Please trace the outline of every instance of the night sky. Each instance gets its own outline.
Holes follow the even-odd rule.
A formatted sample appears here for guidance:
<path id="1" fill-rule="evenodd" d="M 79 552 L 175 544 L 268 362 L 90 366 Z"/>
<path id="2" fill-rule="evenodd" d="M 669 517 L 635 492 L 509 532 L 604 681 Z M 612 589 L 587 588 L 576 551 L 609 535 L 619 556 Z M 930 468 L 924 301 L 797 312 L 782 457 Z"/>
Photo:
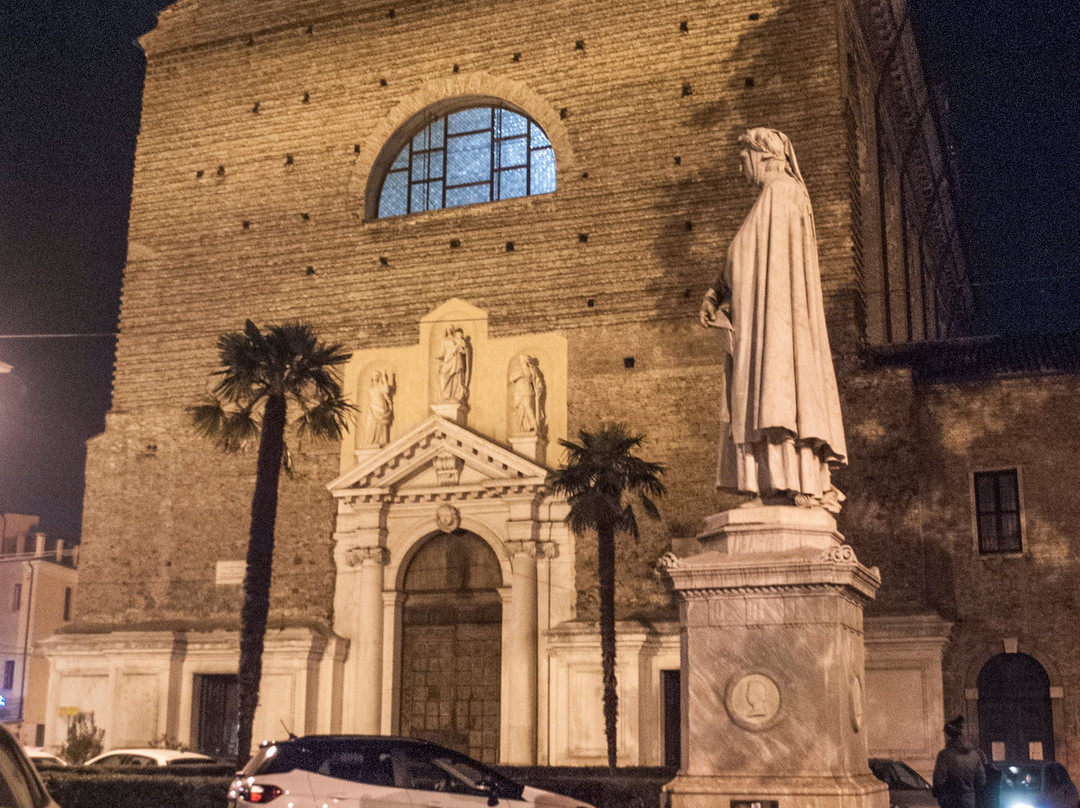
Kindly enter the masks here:
<path id="1" fill-rule="evenodd" d="M 135 39 L 150 28 L 166 0 L 0 0 L 0 360 L 14 366 L 22 383 L 0 376 L 0 512 L 38 513 L 49 535 L 71 541 L 79 537 L 86 439 L 101 431 L 108 406 L 114 343 L 107 335 L 115 332 L 126 243 L 127 215 L 145 61 Z M 958 160 L 962 225 L 978 309 L 977 332 L 990 333 L 1069 328 L 1080 324 L 1080 200 L 1080 90 L 1080 3 L 1075 0 L 910 0 L 930 80 L 939 83 L 949 103 L 948 124 Z M 71 335 L 92 336 L 15 339 L 11 335 Z"/>

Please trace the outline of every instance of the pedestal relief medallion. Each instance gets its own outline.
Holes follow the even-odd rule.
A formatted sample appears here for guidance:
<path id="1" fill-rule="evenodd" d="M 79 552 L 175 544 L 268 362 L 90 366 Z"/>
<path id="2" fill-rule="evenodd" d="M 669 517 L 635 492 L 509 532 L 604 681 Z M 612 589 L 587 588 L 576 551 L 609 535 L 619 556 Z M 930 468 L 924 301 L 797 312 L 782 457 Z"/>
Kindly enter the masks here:
<path id="1" fill-rule="evenodd" d="M 850 695 L 850 718 L 852 727 L 855 732 L 860 732 L 863 722 L 863 705 L 864 701 L 863 686 L 861 678 L 857 675 L 852 675 L 849 691 Z"/>
<path id="2" fill-rule="evenodd" d="M 764 730 L 776 722 L 779 716 L 781 697 L 779 689 L 773 679 L 762 673 L 755 672 L 735 675 L 729 682 L 725 696 L 725 706 L 732 720 L 739 726 L 752 731 Z"/>

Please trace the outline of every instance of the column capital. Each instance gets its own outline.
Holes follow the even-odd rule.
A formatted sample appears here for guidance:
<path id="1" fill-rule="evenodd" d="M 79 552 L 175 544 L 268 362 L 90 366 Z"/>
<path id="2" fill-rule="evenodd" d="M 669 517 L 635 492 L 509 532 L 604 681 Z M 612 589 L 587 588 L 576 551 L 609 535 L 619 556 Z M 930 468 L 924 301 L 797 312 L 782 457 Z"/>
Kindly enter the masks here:
<path id="1" fill-rule="evenodd" d="M 389 563 L 389 552 L 386 548 L 379 546 L 356 546 L 348 548 L 345 552 L 345 560 L 350 567 L 378 565 L 383 566 Z"/>

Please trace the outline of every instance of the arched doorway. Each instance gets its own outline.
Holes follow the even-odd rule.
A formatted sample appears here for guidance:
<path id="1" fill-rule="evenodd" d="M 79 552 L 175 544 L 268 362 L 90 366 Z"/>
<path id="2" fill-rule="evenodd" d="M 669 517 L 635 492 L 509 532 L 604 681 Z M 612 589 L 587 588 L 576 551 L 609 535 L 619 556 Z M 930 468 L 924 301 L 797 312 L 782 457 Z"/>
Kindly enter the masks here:
<path id="1" fill-rule="evenodd" d="M 404 600 L 401 653 L 400 732 L 404 735 L 429 739 L 490 763 L 498 762 L 499 746 L 502 607 L 498 589 L 502 583 L 501 569 L 496 555 L 481 538 L 465 530 L 428 537 L 409 563 L 403 579 Z"/>
<path id="2" fill-rule="evenodd" d="M 1003 653 L 992 658 L 982 668 L 977 678 L 979 735 L 980 747 L 990 760 L 1025 761 L 1031 759 L 1054 760 L 1054 746 L 1049 677 L 1040 663 L 1030 656 L 1020 653 Z"/>

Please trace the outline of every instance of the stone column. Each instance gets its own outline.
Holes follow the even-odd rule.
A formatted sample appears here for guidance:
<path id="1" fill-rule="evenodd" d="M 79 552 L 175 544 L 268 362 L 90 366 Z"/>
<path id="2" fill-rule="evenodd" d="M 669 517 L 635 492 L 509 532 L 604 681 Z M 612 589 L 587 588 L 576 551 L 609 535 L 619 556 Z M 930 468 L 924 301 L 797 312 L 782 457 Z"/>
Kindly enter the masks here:
<path id="1" fill-rule="evenodd" d="M 510 765 L 535 765 L 537 749 L 537 565 L 538 543 L 533 540 L 513 540 L 506 543 L 512 566 L 512 587 L 504 635 L 507 639 L 503 655 L 508 691 L 501 699 L 508 712 L 507 758 L 503 763 Z"/>
<path id="2" fill-rule="evenodd" d="M 705 552 L 683 559 L 668 555 L 661 563 L 671 578 L 679 600 L 682 629 L 682 764 L 677 778 L 667 785 L 671 808 L 816 808 L 887 808 L 887 788 L 869 773 L 863 715 L 865 674 L 862 611 L 881 583 L 879 573 L 860 564 L 825 510 L 770 506 L 735 510 L 710 517 L 700 539 Z"/>
<path id="3" fill-rule="evenodd" d="M 346 560 L 351 567 L 359 567 L 359 575 L 355 577 L 358 590 L 356 602 L 358 618 L 352 640 L 352 651 L 355 656 L 353 689 L 354 695 L 354 713 L 352 724 L 355 732 L 367 734 L 379 734 L 381 726 L 382 706 L 383 634 L 383 569 L 388 560 L 388 551 L 382 547 L 353 547 L 346 552 Z"/>

